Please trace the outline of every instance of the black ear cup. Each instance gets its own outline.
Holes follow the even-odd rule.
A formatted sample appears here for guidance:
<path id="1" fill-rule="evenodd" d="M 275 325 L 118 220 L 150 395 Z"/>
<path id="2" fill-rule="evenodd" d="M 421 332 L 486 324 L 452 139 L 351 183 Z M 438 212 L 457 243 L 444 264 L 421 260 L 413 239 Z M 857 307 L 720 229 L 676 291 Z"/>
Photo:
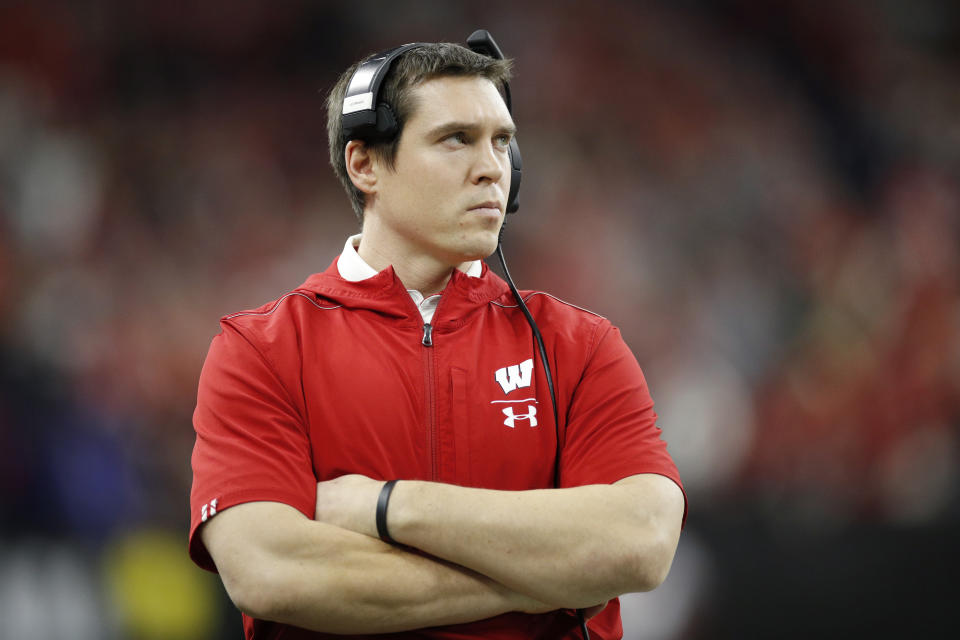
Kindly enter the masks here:
<path id="1" fill-rule="evenodd" d="M 515 213 L 519 207 L 519 191 L 522 174 L 522 160 L 516 138 L 512 138 L 510 142 L 508 150 L 511 166 L 511 180 L 509 193 L 506 208 L 506 213 Z"/>
<path id="2" fill-rule="evenodd" d="M 376 114 L 376 127 L 375 125 L 376 137 L 379 140 L 390 140 L 399 132 L 399 123 L 393 110 L 387 103 L 382 102 L 377 105 Z"/>

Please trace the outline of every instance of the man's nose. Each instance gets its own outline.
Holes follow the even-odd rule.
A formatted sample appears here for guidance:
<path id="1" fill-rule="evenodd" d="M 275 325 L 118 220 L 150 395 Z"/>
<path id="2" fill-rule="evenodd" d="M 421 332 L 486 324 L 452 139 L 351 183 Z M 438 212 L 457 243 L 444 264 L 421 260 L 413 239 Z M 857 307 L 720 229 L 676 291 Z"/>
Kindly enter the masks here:
<path id="1" fill-rule="evenodd" d="M 499 182 L 502 178 L 504 174 L 504 168 L 503 163 L 508 161 L 508 155 L 496 149 L 492 141 L 485 144 L 478 145 L 477 155 L 474 164 L 474 182 L 479 183 L 485 180 L 495 183 Z"/>

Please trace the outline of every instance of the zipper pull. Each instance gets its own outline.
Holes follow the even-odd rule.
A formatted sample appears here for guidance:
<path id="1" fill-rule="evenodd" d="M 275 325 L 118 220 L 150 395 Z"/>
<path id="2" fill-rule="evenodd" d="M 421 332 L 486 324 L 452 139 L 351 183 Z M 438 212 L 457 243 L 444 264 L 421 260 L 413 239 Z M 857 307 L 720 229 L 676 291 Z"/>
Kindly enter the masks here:
<path id="1" fill-rule="evenodd" d="M 424 325 L 424 332 L 422 342 L 423 346 L 429 347 L 433 345 L 432 338 L 432 333 L 433 327 L 429 322 Z"/>

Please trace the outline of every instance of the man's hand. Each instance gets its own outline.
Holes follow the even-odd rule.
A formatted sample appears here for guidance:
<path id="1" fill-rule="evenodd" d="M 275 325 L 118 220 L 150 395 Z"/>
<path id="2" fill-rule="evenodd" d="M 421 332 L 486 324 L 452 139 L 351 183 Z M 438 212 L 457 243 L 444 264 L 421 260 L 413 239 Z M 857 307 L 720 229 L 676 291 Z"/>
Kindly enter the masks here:
<path id="1" fill-rule="evenodd" d="M 315 520 L 375 538 L 379 537 L 376 526 L 376 506 L 380 491 L 385 483 L 359 474 L 350 474 L 326 481 L 317 484 L 316 510 Z"/>

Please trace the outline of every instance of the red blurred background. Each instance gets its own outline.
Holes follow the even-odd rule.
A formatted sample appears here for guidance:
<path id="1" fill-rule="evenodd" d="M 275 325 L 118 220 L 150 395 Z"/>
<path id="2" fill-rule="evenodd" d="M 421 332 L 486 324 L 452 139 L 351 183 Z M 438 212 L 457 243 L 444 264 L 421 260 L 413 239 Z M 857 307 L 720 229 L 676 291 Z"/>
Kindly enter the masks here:
<path id="1" fill-rule="evenodd" d="M 624 598 L 625 637 L 666 639 L 931 635 L 946 628 L 955 602 L 960 532 L 960 6 L 947 0 L 590 2 L 392 2 L 64 1 L 0 2 L 0 626 L 10 638 L 236 638 L 240 622 L 216 579 L 191 566 L 185 554 L 193 409 L 199 370 L 220 316 L 273 299 L 329 264 L 357 223 L 327 163 L 324 97 L 340 71 L 367 53 L 412 41 L 462 41 L 474 28 L 488 28 L 515 62 L 514 111 L 525 156 L 521 212 L 511 220 L 505 247 L 515 280 L 603 313 L 620 327 L 647 374 L 667 440 L 689 490 L 691 513 L 671 575 L 659 591 Z"/>

